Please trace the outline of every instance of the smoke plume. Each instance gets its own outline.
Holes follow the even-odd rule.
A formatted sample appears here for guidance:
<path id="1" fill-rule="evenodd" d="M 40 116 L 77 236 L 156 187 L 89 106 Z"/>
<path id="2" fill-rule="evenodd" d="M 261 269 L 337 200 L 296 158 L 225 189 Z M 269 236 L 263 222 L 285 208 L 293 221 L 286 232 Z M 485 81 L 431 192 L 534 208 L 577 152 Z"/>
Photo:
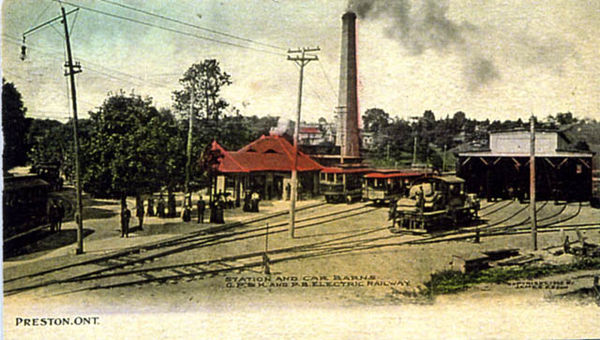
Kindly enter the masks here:
<path id="1" fill-rule="evenodd" d="M 289 128 L 290 126 L 291 121 L 290 120 L 285 118 L 279 117 L 276 127 L 271 128 L 270 133 L 271 135 L 275 135 L 280 136 L 284 135 Z"/>
<path id="2" fill-rule="evenodd" d="M 468 89 L 473 91 L 499 78 L 500 73 L 494 61 L 498 52 L 503 50 L 497 44 L 503 44 L 502 38 L 506 38 L 506 34 L 499 32 L 492 32 L 486 31 L 468 22 L 457 23 L 447 18 L 448 6 L 448 0 L 349 0 L 349 10 L 353 11 L 362 19 L 370 20 L 380 19 L 386 21 L 385 32 L 387 36 L 397 41 L 412 55 L 419 55 L 428 50 L 452 54 L 460 57 L 462 61 L 462 73 Z M 506 57 L 516 63 L 527 66 L 534 64 L 553 64 L 548 66 L 553 66 L 561 64 L 567 56 L 564 46 L 557 50 L 555 41 L 547 44 L 529 37 L 518 35 L 510 36 L 510 46 L 517 46 L 518 50 Z M 522 42 L 529 41 L 528 45 Z"/>

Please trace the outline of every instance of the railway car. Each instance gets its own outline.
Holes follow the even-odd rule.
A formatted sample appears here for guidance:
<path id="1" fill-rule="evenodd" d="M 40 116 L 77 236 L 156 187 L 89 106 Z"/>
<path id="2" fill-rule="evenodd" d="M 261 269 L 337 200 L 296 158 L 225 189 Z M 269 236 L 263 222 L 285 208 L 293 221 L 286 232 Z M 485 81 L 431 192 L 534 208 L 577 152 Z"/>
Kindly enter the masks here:
<path id="1" fill-rule="evenodd" d="M 465 182 L 462 178 L 452 175 L 430 176 L 416 180 L 410 188 L 408 195 L 399 199 L 396 203 L 391 205 L 389 217 L 393 220 L 391 228 L 392 232 L 408 231 L 420 233 L 426 233 L 441 228 L 466 224 L 476 218 L 479 208 L 479 202 L 474 194 L 465 194 L 464 189 Z"/>
<path id="2" fill-rule="evenodd" d="M 328 203 L 340 203 L 344 202 L 349 203 L 360 200 L 362 197 L 362 179 L 363 175 L 371 171 L 370 169 L 361 167 L 360 168 L 350 167 L 325 167 L 320 174 L 320 190 Z"/>
<path id="3" fill-rule="evenodd" d="M 593 177 L 592 180 L 592 192 L 591 205 L 595 207 L 600 207 L 600 177 Z"/>
<path id="4" fill-rule="evenodd" d="M 10 176 L 4 178 L 3 199 L 3 236 L 5 242 L 11 239 L 15 236 L 26 232 L 47 222 L 47 208 L 48 198 L 51 187 L 49 183 L 35 175 L 28 175 L 26 176 Z"/>
<path id="5" fill-rule="evenodd" d="M 38 177 L 50 184 L 52 191 L 61 191 L 63 188 L 63 180 L 60 175 L 60 164 L 56 162 L 48 162 L 44 163 L 38 164 L 32 167 L 32 172 L 38 175 Z"/>
<path id="6" fill-rule="evenodd" d="M 403 196 L 410 186 L 413 181 L 426 175 L 425 172 L 405 170 L 379 170 L 368 173 L 364 175 L 364 183 L 363 198 L 378 204 L 388 203 L 398 199 Z"/>

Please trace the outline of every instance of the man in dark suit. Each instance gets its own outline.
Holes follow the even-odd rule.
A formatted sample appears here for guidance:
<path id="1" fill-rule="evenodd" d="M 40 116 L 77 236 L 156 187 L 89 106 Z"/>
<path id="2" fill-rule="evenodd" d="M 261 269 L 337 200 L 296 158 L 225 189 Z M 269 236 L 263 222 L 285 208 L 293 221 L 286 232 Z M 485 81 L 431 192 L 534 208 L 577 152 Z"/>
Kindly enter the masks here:
<path id="1" fill-rule="evenodd" d="M 203 223 L 205 208 L 206 208 L 206 204 L 201 195 L 199 198 L 197 202 L 198 218 L 198 223 Z"/>

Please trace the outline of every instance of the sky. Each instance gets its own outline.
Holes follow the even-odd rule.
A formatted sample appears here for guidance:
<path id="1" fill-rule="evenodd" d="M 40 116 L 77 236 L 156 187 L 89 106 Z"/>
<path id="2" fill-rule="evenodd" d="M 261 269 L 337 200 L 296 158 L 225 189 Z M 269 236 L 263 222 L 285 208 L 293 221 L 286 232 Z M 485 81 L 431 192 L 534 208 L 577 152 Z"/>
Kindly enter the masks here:
<path id="1" fill-rule="evenodd" d="M 357 13 L 359 98 L 359 112 L 375 107 L 383 109 L 393 117 L 408 118 L 432 109 L 438 119 L 462 110 L 469 118 L 497 120 L 527 118 L 532 114 L 541 117 L 569 111 L 580 117 L 600 119 L 600 1 L 584 0 L 576 1 L 462 0 L 458 1 L 414 0 L 185 0 L 170 1 L 149 0 L 63 0 L 67 12 L 79 4 L 81 10 L 69 16 L 74 58 L 81 63 L 83 72 L 76 75 L 79 116 L 85 119 L 87 112 L 100 106 L 109 94 L 121 90 L 151 97 L 158 108 L 172 107 L 172 92 L 181 88 L 178 81 L 188 67 L 205 59 L 218 59 L 223 70 L 231 75 L 232 85 L 223 90 L 223 97 L 244 115 L 279 116 L 294 120 L 297 107 L 299 68 L 286 58 L 288 48 L 319 46 L 318 61 L 306 65 L 302 104 L 302 120 L 315 121 L 321 117 L 333 122 L 337 96 L 342 14 L 350 8 Z M 58 21 L 27 36 L 27 58 L 20 60 L 22 34 L 27 30 L 60 14 L 60 3 L 50 0 L 4 0 L 2 6 L 2 75 L 21 92 L 29 117 L 65 120 L 71 115 L 67 83 L 63 66 L 65 58 L 62 24 Z M 139 22 L 124 21 L 113 16 L 127 17 Z M 167 20 L 146 14 L 142 11 L 173 19 Z"/>

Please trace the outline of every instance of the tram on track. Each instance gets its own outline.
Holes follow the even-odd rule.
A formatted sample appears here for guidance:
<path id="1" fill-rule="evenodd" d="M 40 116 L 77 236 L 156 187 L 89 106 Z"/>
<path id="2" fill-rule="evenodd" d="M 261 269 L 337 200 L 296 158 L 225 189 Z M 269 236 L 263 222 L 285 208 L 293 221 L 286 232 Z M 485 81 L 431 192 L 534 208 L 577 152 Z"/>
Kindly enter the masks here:
<path id="1" fill-rule="evenodd" d="M 378 204 L 388 203 L 396 200 L 405 195 L 410 187 L 413 181 L 426 175 L 424 172 L 420 172 L 407 170 L 375 170 L 364 175 L 364 181 L 363 198 Z"/>
<path id="2" fill-rule="evenodd" d="M 34 228 L 47 223 L 47 206 L 51 185 L 47 182 L 35 175 L 28 175 L 24 176 L 9 176 L 4 178 L 3 199 L 3 237 L 5 241 L 16 235 L 24 233 Z"/>
<path id="3" fill-rule="evenodd" d="M 390 230 L 394 232 L 408 231 L 419 233 L 425 233 L 449 226 L 457 226 L 467 224 L 476 218 L 480 207 L 479 201 L 474 194 L 465 194 L 464 187 L 465 182 L 462 178 L 452 175 L 428 176 L 415 180 L 407 195 L 401 198 L 390 207 L 389 219 L 393 220 Z"/>
<path id="4" fill-rule="evenodd" d="M 595 207 L 599 207 L 600 209 L 600 173 L 596 173 L 595 175 L 597 175 L 592 178 L 592 192 L 591 205 Z"/>
<path id="5" fill-rule="evenodd" d="M 372 171 L 371 169 L 364 167 L 325 167 L 320 174 L 320 191 L 325 197 L 327 203 L 341 203 L 343 202 L 350 203 L 361 200 L 363 188 L 362 187 L 362 179 L 363 175 Z"/>

